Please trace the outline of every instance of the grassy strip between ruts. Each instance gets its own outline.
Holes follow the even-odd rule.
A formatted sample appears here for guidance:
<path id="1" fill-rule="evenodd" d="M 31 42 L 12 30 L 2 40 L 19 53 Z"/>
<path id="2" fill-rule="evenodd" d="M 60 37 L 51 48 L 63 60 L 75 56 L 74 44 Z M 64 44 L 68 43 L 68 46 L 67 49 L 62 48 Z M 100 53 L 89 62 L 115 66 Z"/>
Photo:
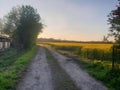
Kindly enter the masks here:
<path id="1" fill-rule="evenodd" d="M 14 88 L 18 79 L 21 77 L 22 73 L 22 72 L 26 67 L 30 61 L 34 56 L 36 53 L 38 49 L 38 48 L 39 47 L 35 46 L 29 50 L 25 51 L 21 53 L 19 53 L 21 54 L 17 56 L 12 58 L 8 58 L 8 60 L 6 58 L 7 62 L 9 60 L 15 59 L 14 60 L 14 61 L 8 65 L 7 66 L 8 68 L 3 71 L 2 69 L 0 72 L 0 90 L 12 90 L 12 88 Z M 5 65 L 5 62 L 4 63 Z"/>
<path id="2" fill-rule="evenodd" d="M 70 78 L 68 74 L 62 69 L 58 62 L 52 55 L 50 51 L 46 49 L 47 59 L 52 71 L 52 78 L 54 86 L 54 90 L 81 90 L 79 89 L 78 89 Z"/>

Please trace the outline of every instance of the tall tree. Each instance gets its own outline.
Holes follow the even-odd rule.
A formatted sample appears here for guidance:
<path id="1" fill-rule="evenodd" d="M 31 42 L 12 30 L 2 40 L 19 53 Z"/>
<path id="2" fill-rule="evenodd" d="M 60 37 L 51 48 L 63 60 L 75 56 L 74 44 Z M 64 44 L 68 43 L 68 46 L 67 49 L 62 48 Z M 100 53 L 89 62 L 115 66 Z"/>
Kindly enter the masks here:
<path id="1" fill-rule="evenodd" d="M 4 24 L 3 26 L 3 21 L 4 20 L 0 19 L 0 33 L 1 35 L 3 30 Z"/>
<path id="2" fill-rule="evenodd" d="M 9 35 L 11 38 L 13 36 L 15 31 L 19 25 L 20 17 L 20 7 L 13 7 L 11 11 L 5 16 L 4 21 L 5 22 L 4 33 L 5 33 Z"/>
<path id="3" fill-rule="evenodd" d="M 119 43 L 120 43 L 120 1 L 118 0 L 119 4 L 118 4 L 116 9 L 111 11 L 109 15 L 108 16 L 108 21 L 111 26 L 109 32 L 110 30 L 110 34 L 108 35 L 114 36 L 116 42 Z"/>
<path id="4" fill-rule="evenodd" d="M 43 25 L 40 21 L 41 20 L 40 16 L 37 12 L 37 10 L 32 7 L 28 5 L 24 6 L 18 7 L 14 7 L 6 17 L 6 22 L 5 26 L 6 24 L 4 31 L 7 35 L 8 33 L 12 39 L 13 43 L 19 46 L 24 48 L 28 48 L 32 46 L 36 43 L 36 39 L 39 33 L 42 31 Z"/>

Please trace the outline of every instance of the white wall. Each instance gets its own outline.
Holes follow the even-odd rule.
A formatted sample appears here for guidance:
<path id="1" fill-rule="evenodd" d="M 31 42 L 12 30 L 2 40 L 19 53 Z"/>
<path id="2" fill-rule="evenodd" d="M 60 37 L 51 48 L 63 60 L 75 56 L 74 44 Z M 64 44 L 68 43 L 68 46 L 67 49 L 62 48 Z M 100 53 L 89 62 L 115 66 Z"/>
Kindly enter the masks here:
<path id="1" fill-rule="evenodd" d="M 3 43 L 1 41 L 0 43 L 0 49 L 4 48 L 3 47 Z"/>
<path id="2" fill-rule="evenodd" d="M 10 48 L 10 42 L 0 42 L 0 49 L 4 49 L 5 47 L 5 49 Z"/>

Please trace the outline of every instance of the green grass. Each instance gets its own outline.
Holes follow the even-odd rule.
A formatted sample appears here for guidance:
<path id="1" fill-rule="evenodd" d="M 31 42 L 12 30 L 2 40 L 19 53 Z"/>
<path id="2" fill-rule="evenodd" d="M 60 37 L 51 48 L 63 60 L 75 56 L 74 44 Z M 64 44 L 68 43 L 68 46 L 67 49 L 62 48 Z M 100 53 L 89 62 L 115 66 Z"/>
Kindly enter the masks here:
<path id="1" fill-rule="evenodd" d="M 1 57 L 0 60 L 1 64 L 0 68 L 1 66 L 0 73 L 0 90 L 9 90 L 13 88 L 15 88 L 15 86 L 17 82 L 17 81 L 21 76 L 22 72 L 26 67 L 30 61 L 34 56 L 38 48 L 39 47 L 34 46 L 36 47 L 34 47 L 29 50 L 21 52 L 18 54 L 17 55 L 16 51 L 10 51 L 9 57 L 5 56 Z"/>
<path id="2" fill-rule="evenodd" d="M 86 68 L 90 75 L 91 75 L 97 79 L 101 81 L 111 90 L 120 90 L 120 70 L 114 69 L 116 70 L 113 70 L 108 66 L 101 62 L 97 62 L 95 63 L 87 64 L 85 68 Z"/>
<path id="3" fill-rule="evenodd" d="M 78 62 L 80 66 L 81 67 L 86 70 L 87 70 L 88 73 L 92 76 L 98 80 L 102 81 L 102 83 L 104 83 L 109 89 L 110 90 L 120 90 L 120 70 L 114 69 L 116 70 L 112 70 L 111 66 L 111 62 L 110 61 L 106 61 L 92 60 L 87 59 L 79 57 L 80 56 L 76 57 L 72 56 L 73 60 L 74 58 L 77 64 Z M 62 53 L 65 55 L 69 56 L 70 55 L 66 54 Z M 70 56 L 71 58 L 71 53 Z"/>
<path id="4" fill-rule="evenodd" d="M 10 49 L 4 52 L 3 55 L 0 56 L 0 68 L 2 68 L 2 69 L 6 67 L 10 66 L 10 64 L 11 64 L 16 60 L 14 58 L 18 56 L 19 55 L 15 49 L 11 48 Z"/>
<path id="5" fill-rule="evenodd" d="M 46 50 L 46 51 L 48 62 L 51 68 L 52 72 L 52 76 L 54 87 L 55 90 L 81 90 L 79 89 L 78 89 L 70 78 L 70 77 L 61 67 L 58 62 L 56 58 L 55 59 L 53 55 L 52 57 L 52 53 L 51 55 L 50 51 Z"/>

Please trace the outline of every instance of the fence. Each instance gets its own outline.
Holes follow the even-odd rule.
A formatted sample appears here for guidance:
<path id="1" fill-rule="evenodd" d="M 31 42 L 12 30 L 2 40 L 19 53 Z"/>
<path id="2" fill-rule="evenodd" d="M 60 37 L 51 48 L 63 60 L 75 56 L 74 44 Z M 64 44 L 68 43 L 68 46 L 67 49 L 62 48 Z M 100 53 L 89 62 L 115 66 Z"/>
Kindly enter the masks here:
<path id="1" fill-rule="evenodd" d="M 111 49 L 107 50 L 93 49 L 83 48 L 79 46 L 78 47 L 76 46 L 68 46 L 70 47 L 66 46 L 60 46 L 48 44 L 50 45 L 54 48 L 58 50 L 62 50 L 69 51 L 79 56 L 93 60 L 100 60 L 105 61 L 103 60 L 107 61 L 106 60 L 112 61 L 112 68 L 114 69 L 115 68 L 120 69 L 120 44 L 118 45 L 113 45 L 113 47 Z"/>
<path id="2" fill-rule="evenodd" d="M 115 45 L 111 48 L 113 49 L 112 52 L 112 66 L 113 70 L 115 68 L 120 68 L 119 66 L 120 62 L 120 45 Z"/>

